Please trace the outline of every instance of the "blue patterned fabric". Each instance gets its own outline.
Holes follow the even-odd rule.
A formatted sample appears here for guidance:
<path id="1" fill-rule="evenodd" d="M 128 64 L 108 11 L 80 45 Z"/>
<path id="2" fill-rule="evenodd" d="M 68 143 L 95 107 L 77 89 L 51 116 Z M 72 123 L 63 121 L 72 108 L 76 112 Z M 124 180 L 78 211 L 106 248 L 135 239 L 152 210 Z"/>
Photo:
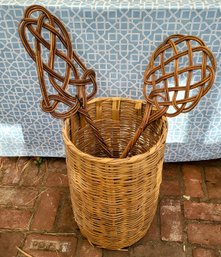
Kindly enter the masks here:
<path id="1" fill-rule="evenodd" d="M 136 98 L 142 98 L 142 87 L 143 73 L 147 66 L 151 53 L 168 35 L 176 33 L 189 34 L 201 37 L 213 52 L 217 61 L 216 81 L 210 92 L 202 99 L 197 107 L 189 113 L 180 115 L 169 120 L 169 131 L 167 140 L 166 161 L 186 161 L 217 158 L 221 158 L 221 93 L 220 89 L 221 75 L 221 4 L 214 0 L 194 1 L 178 0 L 139 1 L 141 0 L 121 1 L 106 0 L 100 1 L 44 0 L 40 3 L 45 6 L 63 21 L 71 34 L 74 49 L 88 67 L 95 70 L 99 88 L 97 97 L 118 96 Z M 39 105 L 41 97 L 35 66 L 21 44 L 17 31 L 18 23 L 22 18 L 25 7 L 40 2 L 27 0 L 2 0 L 0 6 L 0 156 L 64 156 L 64 150 L 61 132 L 62 123 L 41 111 Z"/>

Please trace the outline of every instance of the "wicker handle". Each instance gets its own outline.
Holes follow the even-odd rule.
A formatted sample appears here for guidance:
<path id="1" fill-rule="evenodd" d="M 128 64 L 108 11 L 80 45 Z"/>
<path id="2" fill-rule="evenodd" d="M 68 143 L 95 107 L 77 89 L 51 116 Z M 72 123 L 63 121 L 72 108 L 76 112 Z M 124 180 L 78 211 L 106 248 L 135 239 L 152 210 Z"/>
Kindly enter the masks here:
<path id="1" fill-rule="evenodd" d="M 216 61 L 211 51 L 206 46 L 202 40 L 194 36 L 186 36 L 178 34 L 170 36 L 156 49 L 151 57 L 148 67 L 144 74 L 144 85 L 143 92 L 147 102 L 147 105 L 143 119 L 141 124 L 136 131 L 133 137 L 129 142 L 122 154 L 120 158 L 126 157 L 138 140 L 142 132 L 146 128 L 148 124 L 164 115 L 170 117 L 174 117 L 181 113 L 189 112 L 191 110 L 197 105 L 200 100 L 209 90 L 214 82 L 216 66 Z M 180 67 L 178 61 L 184 57 L 188 58 L 188 65 L 185 67 Z M 193 80 L 193 76 L 196 71 L 201 73 L 201 77 L 198 82 Z M 180 75 L 186 75 L 186 85 L 180 85 Z M 166 72 L 166 66 L 172 63 L 173 65 L 172 71 Z M 146 90 L 147 85 L 152 86 L 152 90 L 148 96 Z M 156 107 L 157 111 L 150 115 L 150 106 Z M 194 59 L 194 54 L 200 54 L 201 61 L 196 61 L 197 58 Z M 174 83 L 170 86 L 168 80 L 173 78 Z M 169 112 L 169 107 L 173 107 L 173 113 Z M 170 57 L 165 60 L 166 54 Z M 183 93 L 183 97 L 180 96 L 179 92 Z M 160 73 L 161 77 L 156 75 Z M 193 61 L 197 62 L 195 65 Z M 208 60 L 211 62 L 208 64 Z"/>
<path id="2" fill-rule="evenodd" d="M 134 135 L 127 145 L 120 157 L 120 158 L 124 158 L 127 157 L 128 154 L 136 143 L 140 136 L 144 130 L 149 120 L 150 115 L 152 106 L 151 104 L 146 104 L 145 112 L 141 123 L 140 125 L 136 131 Z"/>
<path id="3" fill-rule="evenodd" d="M 48 112 L 54 117 L 59 118 L 65 118 L 73 116 L 77 112 L 81 113 L 92 128 L 95 136 L 107 155 L 111 157 L 111 153 L 108 149 L 108 147 L 94 123 L 91 119 L 86 109 L 87 100 L 89 100 L 97 93 L 97 85 L 94 71 L 86 68 L 86 67 L 81 61 L 72 49 L 70 38 L 67 31 L 58 18 L 53 15 L 43 7 L 38 5 L 29 6 L 25 11 L 24 16 L 19 26 L 19 34 L 22 42 L 27 52 L 36 64 L 39 82 L 43 98 L 41 102 L 41 107 L 43 111 Z M 64 76 L 57 72 L 55 66 L 55 58 L 59 58 L 63 60 L 66 66 Z M 67 90 L 69 85 L 77 87 L 77 93 L 78 97 L 71 95 Z M 45 77 L 45 73 L 47 74 L 50 83 L 53 89 L 53 93 L 49 93 L 46 83 Z M 92 91 L 87 97 L 86 92 L 86 88 L 88 85 L 92 85 Z M 34 45 L 28 39 L 27 28 L 34 39 Z M 57 44 L 61 44 L 65 50 L 62 51 L 57 48 Z M 60 105 L 65 106 L 65 111 L 58 111 Z M 44 49 L 48 57 L 47 62 L 43 56 Z M 49 33 L 49 38 L 44 38 L 44 32 Z M 81 77 L 78 68 L 81 68 Z"/>

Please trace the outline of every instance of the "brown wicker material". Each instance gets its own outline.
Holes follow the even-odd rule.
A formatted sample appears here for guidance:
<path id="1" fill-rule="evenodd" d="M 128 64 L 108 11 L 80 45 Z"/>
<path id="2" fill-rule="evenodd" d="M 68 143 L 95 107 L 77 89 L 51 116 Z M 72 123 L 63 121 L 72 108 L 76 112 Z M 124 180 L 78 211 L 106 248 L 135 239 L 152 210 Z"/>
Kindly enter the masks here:
<path id="1" fill-rule="evenodd" d="M 67 165 L 72 203 L 75 217 L 82 234 L 92 243 L 100 247 L 111 249 L 120 249 L 133 244 L 145 235 L 153 219 L 157 206 L 167 130 L 166 116 L 173 117 L 181 113 L 190 111 L 208 91 L 213 84 L 216 65 L 213 55 L 201 39 L 192 36 L 176 35 L 169 36 L 154 52 L 144 76 L 144 95 L 146 102 L 121 98 L 91 99 L 96 93 L 97 88 L 95 73 L 84 65 L 73 51 L 69 35 L 62 23 L 53 15 L 43 7 L 34 5 L 27 8 L 19 27 L 19 35 L 24 46 L 31 58 L 35 61 L 40 85 L 43 97 L 41 104 L 42 109 L 57 118 L 66 119 L 63 134 L 66 150 Z M 65 74 L 61 74 L 55 70 L 55 62 L 58 58 L 62 59 L 66 65 Z M 186 85 L 180 85 L 179 76 L 186 74 Z M 187 58 L 188 66 L 179 65 L 182 58 Z M 192 81 L 196 72 L 200 72 L 199 81 Z M 75 85 L 77 96 L 70 93 Z M 202 55 L 195 64 L 195 54 Z M 42 50 L 46 50 L 47 59 L 43 58 Z M 151 86 L 151 93 L 147 95 L 147 86 Z M 49 38 L 44 38 L 44 31 L 48 32 Z M 33 41 L 28 37 L 27 30 L 32 37 Z M 57 45 L 62 45 L 62 49 L 57 49 Z M 47 82 L 52 86 L 50 92 Z M 59 106 L 65 107 L 61 112 Z M 167 68 L 172 64 L 172 70 Z M 87 96 L 87 90 L 91 92 Z M 169 112 L 172 106 L 173 112 Z M 128 158 L 120 159 L 129 155 Z"/>
<path id="2" fill-rule="evenodd" d="M 197 105 L 201 98 L 203 96 L 207 93 L 213 84 L 215 76 L 216 62 L 212 53 L 206 46 L 202 40 L 194 36 L 186 36 L 178 34 L 169 36 L 161 45 L 156 48 L 152 55 L 147 69 L 144 74 L 144 85 L 143 90 L 144 96 L 148 104 L 146 106 L 145 114 L 142 121 L 133 138 L 132 137 L 120 157 L 121 158 L 126 157 L 136 143 L 140 135 L 147 125 L 147 124 L 164 115 L 170 117 L 174 117 L 182 112 L 185 113 L 190 111 Z M 151 114 L 151 106 L 155 106 L 158 111 Z M 147 86 L 151 86 L 152 89 L 149 95 L 147 95 Z M 185 57 L 187 61 L 186 67 L 184 67 L 182 61 Z M 185 85 L 181 75 L 185 75 Z M 196 73 L 198 76 L 198 81 L 196 81 Z M 178 65 L 180 61 L 183 65 Z M 170 65 L 173 69 L 168 69 Z M 173 79 L 171 84 L 171 78 Z"/>
<path id="3" fill-rule="evenodd" d="M 19 33 L 22 43 L 32 59 L 36 62 L 36 66 L 40 85 L 43 97 L 41 104 L 43 110 L 58 118 L 68 118 L 78 112 L 85 118 L 81 118 L 81 124 L 86 120 L 93 130 L 93 132 L 101 147 L 106 153 L 108 157 L 112 157 L 106 143 L 100 134 L 93 121 L 87 111 L 87 100 L 90 100 L 96 93 L 97 89 L 97 85 L 94 71 L 87 69 L 72 49 L 71 41 L 67 31 L 62 23 L 56 17 L 43 7 L 38 5 L 34 5 L 27 8 L 19 27 Z M 150 62 L 144 76 L 144 87 L 143 92 L 147 102 L 146 108 L 143 119 L 139 127 L 120 156 L 120 158 L 126 157 L 136 143 L 148 123 L 164 115 L 169 117 L 173 117 L 183 112 L 187 112 L 195 107 L 203 95 L 207 93 L 213 83 L 215 75 L 216 63 L 213 55 L 202 40 L 194 36 L 186 36 L 178 34 L 169 36 L 154 52 L 151 57 Z M 66 68 L 64 76 L 55 71 L 55 58 L 61 58 L 66 63 Z M 47 74 L 51 85 L 57 94 L 49 94 L 44 76 Z M 77 97 L 70 94 L 67 89 L 69 85 L 77 87 Z M 42 56 L 42 45 L 49 52 L 47 63 Z M 185 67 L 179 65 L 179 61 L 186 56 L 189 64 Z M 27 29 L 33 37 L 35 43 L 33 49 L 27 35 Z M 180 75 L 186 74 L 186 85 L 180 85 Z M 196 71 L 200 71 L 201 75 L 199 81 L 194 81 Z M 57 41 L 62 44 L 65 51 L 57 50 Z M 146 85 L 152 85 L 152 90 L 147 97 Z M 44 30 L 48 31 L 50 36 L 48 40 L 44 38 L 43 33 Z M 57 111 L 59 105 L 66 106 L 66 110 L 62 112 Z M 88 85 L 92 85 L 92 91 L 88 96 L 86 95 Z M 196 54 L 201 57 L 199 62 L 193 63 L 197 58 L 193 59 Z M 152 105 L 156 107 L 158 112 L 151 114 Z M 173 69 L 167 72 L 167 67 L 173 63 Z M 171 106 L 175 109 L 173 113 L 167 112 Z M 173 78 L 173 82 L 170 86 L 168 80 Z M 178 92 L 183 92 L 183 97 L 180 98 Z M 169 53 L 169 58 L 165 55 Z M 37 17 L 32 14 L 37 14 Z M 198 87 L 198 92 L 195 91 Z M 191 92 L 195 93 L 192 96 Z"/>
<path id="4" fill-rule="evenodd" d="M 145 108 L 145 104 L 139 100 L 132 100 L 121 98 L 101 98 L 92 100 L 88 104 L 88 111 L 112 152 L 112 155 L 116 158 L 102 158 L 105 154 L 94 139 L 92 131 L 88 123 L 82 128 L 77 114 L 73 115 L 72 122 L 68 118 L 65 122 L 65 127 L 63 130 L 64 141 L 66 149 L 67 165 L 70 187 L 71 196 L 75 219 L 83 235 L 92 243 L 100 247 L 111 249 L 119 249 L 131 245 L 143 237 L 147 231 L 153 219 L 157 206 L 164 154 L 165 143 L 167 132 L 167 122 L 164 116 L 151 123 L 141 135 L 136 145 L 131 152 L 132 157 L 121 159 L 117 158 L 126 146 L 128 141 L 134 134 L 141 122 Z"/>
<path id="5" fill-rule="evenodd" d="M 36 67 L 40 86 L 43 98 L 41 102 L 41 107 L 43 111 L 48 112 L 54 117 L 63 119 L 71 116 L 78 112 L 84 117 L 81 122 L 85 120 L 90 124 L 94 134 L 103 150 L 106 152 L 107 156 L 112 157 L 106 144 L 89 115 L 88 115 L 86 107 L 87 100 L 89 100 L 97 93 L 97 85 L 94 71 L 86 68 L 86 67 L 72 49 L 71 41 L 67 31 L 64 26 L 57 17 L 53 15 L 43 7 L 38 5 L 32 5 L 25 10 L 24 17 L 19 25 L 19 34 L 22 42 L 26 50 L 30 56 L 36 63 Z M 64 77 L 55 70 L 55 61 L 59 58 L 63 60 L 66 66 Z M 76 86 L 78 97 L 71 95 L 68 91 L 68 86 Z M 45 76 L 47 76 L 54 93 L 49 92 Z M 43 32 L 47 31 L 50 35 L 49 39 L 45 39 Z M 86 94 L 87 88 L 89 84 L 92 89 L 88 96 Z M 31 36 L 32 35 L 34 42 L 34 47 L 31 40 L 29 40 L 27 30 Z M 61 50 L 57 49 L 57 43 L 61 44 L 65 50 Z M 47 53 L 47 62 L 43 57 L 43 52 Z M 64 110 L 58 111 L 60 106 L 65 106 Z"/>

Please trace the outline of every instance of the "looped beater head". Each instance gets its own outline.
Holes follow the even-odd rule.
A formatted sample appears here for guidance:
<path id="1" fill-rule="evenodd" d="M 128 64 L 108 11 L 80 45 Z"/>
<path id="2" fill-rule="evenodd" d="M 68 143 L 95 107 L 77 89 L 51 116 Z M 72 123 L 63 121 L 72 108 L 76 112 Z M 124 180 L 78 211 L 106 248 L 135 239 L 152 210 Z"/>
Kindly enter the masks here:
<path id="1" fill-rule="evenodd" d="M 86 96 L 86 100 L 90 100 L 97 92 L 97 86 L 94 71 L 87 69 L 74 52 L 73 52 L 70 38 L 66 29 L 60 20 L 43 7 L 38 5 L 34 5 L 27 8 L 24 14 L 24 17 L 19 26 L 19 32 L 21 40 L 27 52 L 36 64 L 37 72 L 43 98 L 41 102 L 41 107 L 43 111 L 51 113 L 52 116 L 59 118 L 66 118 L 71 116 L 79 110 L 80 105 L 75 96 L 76 92 L 71 94 L 70 92 L 83 87 L 85 92 L 87 91 L 87 87 L 90 86 L 90 93 Z M 64 75 L 57 69 L 64 71 Z"/>
<path id="2" fill-rule="evenodd" d="M 213 55 L 202 40 L 194 36 L 175 35 L 171 35 L 155 50 L 151 57 L 149 65 L 144 75 L 144 96 L 148 102 L 154 105 L 159 110 L 159 117 L 163 114 L 172 118 L 182 112 L 188 112 L 194 108 L 202 97 L 208 92 L 214 82 L 216 63 Z M 147 87 L 149 86 L 153 87 L 150 95 L 147 95 Z"/>

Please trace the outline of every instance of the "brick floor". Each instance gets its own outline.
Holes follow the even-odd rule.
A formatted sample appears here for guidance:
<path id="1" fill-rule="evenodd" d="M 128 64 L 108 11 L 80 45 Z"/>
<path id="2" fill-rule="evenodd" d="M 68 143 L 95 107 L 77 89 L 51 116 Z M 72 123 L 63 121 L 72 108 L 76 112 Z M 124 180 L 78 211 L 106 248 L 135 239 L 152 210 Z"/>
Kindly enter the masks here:
<path id="1" fill-rule="evenodd" d="M 65 160 L 57 158 L 45 158 L 43 163 L 38 169 L 31 158 L 1 158 L 0 159 L 0 257 L 24 257 L 25 255 L 18 251 L 17 246 L 32 257 L 221 257 L 221 160 L 207 161 L 188 163 L 176 163 L 164 164 L 163 177 L 159 199 L 158 209 L 148 233 L 136 243 L 123 251 L 102 250 L 93 246 L 83 238 L 73 217 L 70 198 Z"/>

